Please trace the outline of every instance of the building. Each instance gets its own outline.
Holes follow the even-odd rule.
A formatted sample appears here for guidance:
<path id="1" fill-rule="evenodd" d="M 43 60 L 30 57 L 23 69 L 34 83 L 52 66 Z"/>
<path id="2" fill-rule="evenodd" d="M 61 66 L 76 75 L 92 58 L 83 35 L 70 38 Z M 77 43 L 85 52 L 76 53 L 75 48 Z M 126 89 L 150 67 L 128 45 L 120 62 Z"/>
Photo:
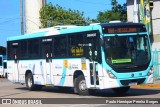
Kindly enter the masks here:
<path id="1" fill-rule="evenodd" d="M 153 8 L 151 12 L 151 17 L 152 15 L 151 19 L 153 30 L 153 48 L 159 48 L 160 50 L 160 0 L 152 0 L 153 2 Z M 127 17 L 129 22 L 132 22 L 134 19 L 134 1 L 136 0 L 127 0 Z M 145 16 L 147 14 L 146 11 L 146 6 L 147 8 L 146 4 L 147 0 L 137 0 L 138 17 L 139 22 L 144 22 L 142 21 L 143 19 L 141 17 L 141 2 L 144 2 L 144 12 Z"/>
<path id="2" fill-rule="evenodd" d="M 32 33 L 39 29 L 41 25 L 39 17 L 40 17 L 39 11 L 42 7 L 43 6 L 46 4 L 46 0 L 25 0 L 25 4 L 24 2 L 25 6 L 24 4 L 25 10 L 25 26 L 26 24 L 25 29 L 26 30 L 25 33 Z"/>

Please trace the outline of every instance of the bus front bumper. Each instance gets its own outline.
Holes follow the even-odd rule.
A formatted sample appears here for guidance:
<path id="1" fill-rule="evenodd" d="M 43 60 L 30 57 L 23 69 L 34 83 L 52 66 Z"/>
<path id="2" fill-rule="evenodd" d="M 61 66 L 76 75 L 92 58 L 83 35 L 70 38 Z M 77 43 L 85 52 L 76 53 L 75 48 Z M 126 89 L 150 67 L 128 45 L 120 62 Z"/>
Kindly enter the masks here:
<path id="1" fill-rule="evenodd" d="M 144 84 L 149 84 L 153 83 L 153 74 L 149 76 L 148 76 L 133 78 L 119 79 L 110 79 L 112 78 L 103 77 L 103 84 L 104 82 L 103 86 L 100 87 L 100 89 L 104 89 L 113 88 L 121 87 L 130 86 Z"/>

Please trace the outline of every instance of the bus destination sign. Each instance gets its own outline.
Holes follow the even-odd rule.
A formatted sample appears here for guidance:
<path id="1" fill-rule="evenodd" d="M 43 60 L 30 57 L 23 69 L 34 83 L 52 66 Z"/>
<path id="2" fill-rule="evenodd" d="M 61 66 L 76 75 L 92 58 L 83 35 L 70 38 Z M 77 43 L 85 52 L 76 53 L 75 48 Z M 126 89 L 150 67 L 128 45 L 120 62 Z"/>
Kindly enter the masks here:
<path id="1" fill-rule="evenodd" d="M 128 27 L 126 28 L 122 27 L 120 28 L 108 28 L 108 32 L 109 34 L 120 33 L 132 33 L 137 32 L 137 28 L 133 27 Z"/>

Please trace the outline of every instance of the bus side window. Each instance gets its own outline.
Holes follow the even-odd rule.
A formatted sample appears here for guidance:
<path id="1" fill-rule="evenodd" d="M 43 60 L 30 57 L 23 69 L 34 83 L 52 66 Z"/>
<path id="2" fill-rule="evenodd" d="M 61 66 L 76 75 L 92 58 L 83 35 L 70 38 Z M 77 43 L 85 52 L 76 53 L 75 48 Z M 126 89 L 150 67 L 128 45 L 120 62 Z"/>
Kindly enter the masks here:
<path id="1" fill-rule="evenodd" d="M 28 46 L 27 48 L 28 43 L 27 45 L 28 41 L 26 40 L 22 40 L 21 42 L 20 49 L 20 53 L 21 53 L 19 57 L 19 59 L 27 59 L 28 57 L 28 48 L 27 50 Z"/>
<path id="2" fill-rule="evenodd" d="M 29 58 L 36 59 L 40 57 L 40 55 L 39 48 L 40 50 L 39 43 L 39 39 L 32 39 L 28 41 L 28 48 Z"/>
<path id="3" fill-rule="evenodd" d="M 83 43 L 84 45 L 83 39 L 83 35 L 81 34 L 75 34 L 73 35 L 69 35 L 69 39 L 68 37 L 69 43 L 69 49 L 68 53 L 69 51 L 69 56 L 72 57 L 79 57 L 84 56 L 84 48 Z"/>
<path id="4" fill-rule="evenodd" d="M 54 57 L 66 57 L 67 55 L 67 40 L 66 36 L 62 36 L 58 37 L 55 37 L 54 40 L 55 40 L 54 43 Z"/>

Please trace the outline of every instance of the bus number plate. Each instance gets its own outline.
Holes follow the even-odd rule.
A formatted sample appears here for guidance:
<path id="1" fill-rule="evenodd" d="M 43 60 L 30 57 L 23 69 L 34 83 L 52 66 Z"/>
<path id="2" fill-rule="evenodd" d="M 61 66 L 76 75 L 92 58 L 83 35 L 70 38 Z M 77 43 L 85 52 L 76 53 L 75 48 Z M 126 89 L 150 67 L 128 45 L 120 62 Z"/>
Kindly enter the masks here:
<path id="1" fill-rule="evenodd" d="M 129 86 L 136 85 L 137 85 L 137 82 L 133 82 L 129 83 Z"/>

